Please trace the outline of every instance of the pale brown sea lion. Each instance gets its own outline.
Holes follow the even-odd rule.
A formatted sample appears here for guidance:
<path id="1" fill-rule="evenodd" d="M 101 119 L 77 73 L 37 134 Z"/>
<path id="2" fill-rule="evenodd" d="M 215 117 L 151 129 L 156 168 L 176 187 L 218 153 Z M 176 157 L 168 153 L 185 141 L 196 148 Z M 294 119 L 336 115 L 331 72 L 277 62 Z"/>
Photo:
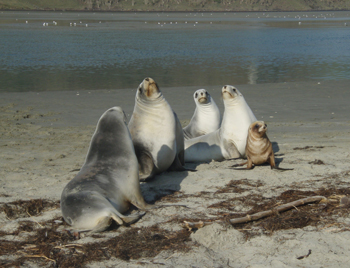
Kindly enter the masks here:
<path id="1" fill-rule="evenodd" d="M 237 164 L 232 166 L 233 167 L 242 166 L 247 164 L 246 170 L 252 169 L 254 165 L 261 165 L 265 163 L 270 163 L 271 169 L 284 170 L 294 170 L 292 169 L 288 169 L 280 168 L 276 166 L 274 154 L 272 144 L 266 134 L 267 130 L 267 126 L 264 121 L 256 121 L 251 124 L 249 128 L 248 133 L 246 148 L 246 153 L 247 161 L 241 164 Z"/>

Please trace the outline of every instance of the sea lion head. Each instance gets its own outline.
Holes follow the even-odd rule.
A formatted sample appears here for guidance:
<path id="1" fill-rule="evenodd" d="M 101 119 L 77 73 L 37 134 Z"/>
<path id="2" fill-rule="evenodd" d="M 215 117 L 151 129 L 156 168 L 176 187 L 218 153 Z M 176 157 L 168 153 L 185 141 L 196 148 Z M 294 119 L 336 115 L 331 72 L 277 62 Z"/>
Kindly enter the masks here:
<path id="1" fill-rule="evenodd" d="M 249 133 L 255 137 L 261 137 L 265 135 L 267 130 L 267 123 L 266 125 L 264 121 L 256 121 L 252 123 L 249 128 Z"/>
<path id="2" fill-rule="evenodd" d="M 131 151 L 132 145 L 131 137 L 127 125 L 127 121 L 126 116 L 122 108 L 118 107 L 112 107 L 102 114 L 99 120 L 94 134 L 91 140 L 89 151 L 87 155 L 85 164 L 88 163 L 96 163 L 96 161 L 109 162 L 114 160 L 121 152 L 125 152 L 127 150 Z"/>
<path id="3" fill-rule="evenodd" d="M 139 85 L 137 94 L 138 98 L 146 99 L 150 100 L 157 99 L 161 94 L 161 93 L 157 84 L 152 78 L 148 77 L 147 78 L 146 77 L 140 85 Z"/>
<path id="4" fill-rule="evenodd" d="M 122 128 L 124 129 L 127 124 L 127 120 L 126 115 L 122 108 L 117 106 L 109 109 L 103 114 L 99 120 L 97 128 L 98 128 L 99 132 L 115 132 L 116 130 L 117 129 Z"/>
<path id="5" fill-rule="evenodd" d="M 193 96 L 196 103 L 197 102 L 201 104 L 206 104 L 210 102 L 210 94 L 204 89 L 199 89 L 196 91 L 195 92 Z"/>
<path id="6" fill-rule="evenodd" d="M 225 100 L 230 99 L 234 99 L 239 97 L 242 96 L 242 95 L 238 89 L 237 90 L 234 86 L 228 85 L 224 85 L 222 89 L 222 98 Z"/>

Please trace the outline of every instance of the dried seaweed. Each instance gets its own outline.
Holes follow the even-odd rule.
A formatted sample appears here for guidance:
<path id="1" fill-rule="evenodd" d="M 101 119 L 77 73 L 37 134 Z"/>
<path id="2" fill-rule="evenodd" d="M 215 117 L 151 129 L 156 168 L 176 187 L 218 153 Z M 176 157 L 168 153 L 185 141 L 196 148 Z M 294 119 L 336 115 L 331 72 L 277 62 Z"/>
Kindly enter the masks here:
<path id="1" fill-rule="evenodd" d="M 308 162 L 309 164 L 318 165 L 325 165 L 325 164 L 322 160 L 316 159 L 313 161 Z"/>
<path id="2" fill-rule="evenodd" d="M 248 188 L 243 188 L 237 185 L 242 185 L 251 187 L 256 188 L 260 187 L 264 185 L 260 180 L 256 182 L 252 182 L 247 180 L 248 179 L 242 179 L 240 180 L 232 180 L 223 187 L 221 187 L 217 192 L 216 190 L 215 194 L 226 193 L 241 193 L 252 189 Z"/>
<path id="3" fill-rule="evenodd" d="M 173 232 L 162 229 L 155 225 L 150 227 L 136 228 L 131 228 L 119 235 L 106 241 L 86 244 L 73 244 L 76 238 L 72 232 L 56 231 L 59 225 L 51 224 L 51 227 L 46 227 L 38 229 L 25 242 L 3 241 L 0 246 L 0 255 L 10 255 L 19 254 L 19 257 L 14 261 L 0 261 L 0 267 L 11 267 L 22 266 L 25 262 L 34 258 L 39 266 L 48 265 L 51 267 L 83 267 L 85 263 L 93 261 L 100 261 L 107 260 L 113 257 L 125 260 L 137 259 L 145 257 L 154 257 L 163 250 L 182 251 L 188 251 L 190 248 L 190 232 L 183 230 Z M 28 226 L 30 229 L 31 222 L 25 222 Z"/>
<path id="4" fill-rule="evenodd" d="M 304 147 L 296 147 L 292 149 L 295 150 L 305 150 L 312 149 L 310 150 L 317 149 L 321 149 L 325 147 L 323 146 L 306 146 Z"/>
<path id="5" fill-rule="evenodd" d="M 44 211 L 51 209 L 59 208 L 59 201 L 46 200 L 42 199 L 33 199 L 31 200 L 19 200 L 12 202 L 0 205 L 0 212 L 4 212 L 9 219 L 15 219 L 25 217 L 36 216 L 40 214 Z"/>

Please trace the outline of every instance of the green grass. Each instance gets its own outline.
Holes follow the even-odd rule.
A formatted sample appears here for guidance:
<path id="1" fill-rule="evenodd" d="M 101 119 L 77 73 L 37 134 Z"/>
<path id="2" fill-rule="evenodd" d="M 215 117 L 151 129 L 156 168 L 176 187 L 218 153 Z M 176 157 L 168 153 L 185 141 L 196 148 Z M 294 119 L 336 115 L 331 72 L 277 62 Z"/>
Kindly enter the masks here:
<path id="1" fill-rule="evenodd" d="M 350 0 L 344 0 L 264 0 L 266 1 L 258 0 L 117 0 L 112 1 L 104 0 L 74 0 L 0 0 L 0 9 L 23 10 L 100 10 L 127 11 L 135 10 L 142 11 L 232 11 L 273 11 L 330 10 L 350 10 Z"/>

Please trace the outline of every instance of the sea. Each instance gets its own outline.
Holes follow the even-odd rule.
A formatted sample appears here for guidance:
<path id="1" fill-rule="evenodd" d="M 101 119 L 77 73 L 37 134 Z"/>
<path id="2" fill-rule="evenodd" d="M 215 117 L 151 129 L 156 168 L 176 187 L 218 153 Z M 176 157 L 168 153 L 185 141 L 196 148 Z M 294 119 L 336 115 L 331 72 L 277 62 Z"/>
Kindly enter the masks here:
<path id="1" fill-rule="evenodd" d="M 286 12 L 130 12 L 0 11 L 0 91 L 5 92 L 98 90 L 136 88 L 145 77 L 152 77 L 160 87 L 173 87 L 253 84 L 337 80 L 350 80 L 350 11 Z"/>

